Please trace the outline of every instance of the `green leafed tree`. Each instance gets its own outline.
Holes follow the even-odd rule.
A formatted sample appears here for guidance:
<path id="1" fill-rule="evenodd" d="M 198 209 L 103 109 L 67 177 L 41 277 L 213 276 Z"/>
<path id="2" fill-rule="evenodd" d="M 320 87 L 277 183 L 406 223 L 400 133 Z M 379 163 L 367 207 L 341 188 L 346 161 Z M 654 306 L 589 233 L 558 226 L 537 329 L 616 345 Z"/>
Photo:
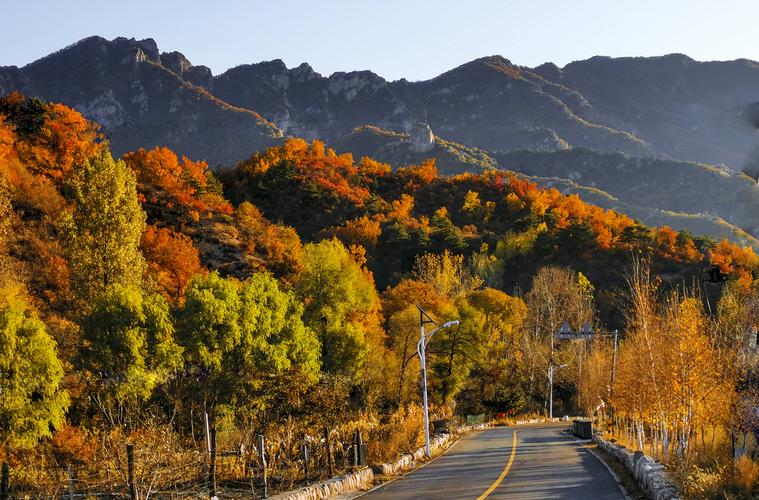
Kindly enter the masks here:
<path id="1" fill-rule="evenodd" d="M 461 325 L 442 329 L 430 340 L 428 349 L 431 353 L 431 366 L 434 379 L 431 385 L 442 403 L 449 403 L 463 388 L 472 367 L 480 360 L 485 341 L 485 318 L 483 314 L 462 298 L 455 303 Z"/>
<path id="2" fill-rule="evenodd" d="M 287 370 L 297 370 L 306 375 L 306 380 L 315 382 L 319 369 L 319 345 L 316 336 L 301 320 L 302 305 L 291 292 L 282 290 L 275 279 L 265 274 L 256 274 L 245 282 L 222 278 L 215 272 L 205 276 L 198 276 L 190 283 L 184 306 L 178 312 L 178 322 L 181 342 L 185 348 L 185 358 L 199 383 L 198 387 L 207 408 L 213 408 L 220 404 L 234 408 L 255 403 L 250 400 L 250 395 L 258 389 L 264 379 Z"/>
<path id="3" fill-rule="evenodd" d="M 26 311 L 26 305 L 17 299 L 0 307 L 0 445 L 22 448 L 34 446 L 40 438 L 51 436 L 51 430 L 62 424 L 69 401 L 68 395 L 60 386 L 64 374 L 62 364 L 57 355 L 56 343 L 46 331 L 44 324 L 37 318 Z"/>
<path id="4" fill-rule="evenodd" d="M 305 245 L 304 252 L 303 269 L 295 288 L 306 305 L 304 319 L 309 326 L 320 334 L 322 342 L 322 361 L 325 372 L 338 373 L 356 377 L 362 372 L 366 359 L 369 339 L 375 329 L 379 329 L 379 301 L 371 275 L 360 267 L 347 250 L 337 239 L 333 239 Z"/>
<path id="5" fill-rule="evenodd" d="M 81 360 L 84 366 L 101 380 L 105 395 L 115 397 L 120 404 L 148 399 L 158 384 L 165 382 L 182 364 L 182 349 L 175 341 L 172 319 L 165 299 L 159 295 L 144 296 L 139 289 L 116 285 L 112 287 L 97 301 L 88 315 L 84 317 L 81 323 L 83 335 L 85 341 Z"/>
<path id="6" fill-rule="evenodd" d="M 139 248 L 141 236 L 145 227 L 146 216 L 138 202 L 135 174 L 123 161 L 115 161 L 106 150 L 98 157 L 77 167 L 67 184 L 67 190 L 74 207 L 71 213 L 65 214 L 61 225 L 71 274 L 72 289 L 78 298 L 85 303 L 90 303 L 106 292 L 112 285 L 131 286 L 140 286 L 144 268 L 144 261 Z"/>

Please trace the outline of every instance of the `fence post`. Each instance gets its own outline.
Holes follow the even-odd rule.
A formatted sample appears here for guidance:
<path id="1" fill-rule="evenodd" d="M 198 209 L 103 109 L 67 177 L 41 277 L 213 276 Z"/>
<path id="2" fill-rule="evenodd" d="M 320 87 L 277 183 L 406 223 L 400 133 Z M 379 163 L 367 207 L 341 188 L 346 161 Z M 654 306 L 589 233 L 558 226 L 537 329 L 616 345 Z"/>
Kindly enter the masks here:
<path id="1" fill-rule="evenodd" d="M 209 488 L 209 498 L 213 500 L 217 497 L 216 492 L 217 487 L 216 480 L 216 457 L 217 453 L 216 446 L 216 429 L 214 424 L 210 430 L 210 451 L 209 472 L 208 476 Z"/>
<path id="2" fill-rule="evenodd" d="M 68 464 L 67 467 L 68 484 L 69 488 L 69 498 L 72 500 L 74 499 L 74 482 L 72 468 L 71 464 Z"/>
<path id="3" fill-rule="evenodd" d="M 360 430 L 357 430 L 356 433 L 357 437 L 358 459 L 358 465 L 362 466 L 366 466 L 365 446 L 364 444 L 362 435 Z"/>
<path id="4" fill-rule="evenodd" d="M 329 429 L 325 427 L 324 430 L 325 444 L 327 456 L 327 462 L 329 477 L 334 477 L 334 467 L 330 440 L 330 436 Z"/>
<path id="5" fill-rule="evenodd" d="M 304 478 L 307 484 L 309 475 L 308 472 L 308 463 L 309 457 L 308 444 L 304 442 L 303 447 L 303 452 L 304 474 Z"/>
<path id="6" fill-rule="evenodd" d="M 7 462 L 3 462 L 2 467 L 2 476 L 0 482 L 0 500 L 8 500 L 9 496 L 10 480 L 10 474 L 9 465 Z"/>
<path id="7" fill-rule="evenodd" d="M 128 442 L 126 446 L 127 455 L 128 479 L 129 494 L 131 500 L 137 500 L 137 491 L 134 479 L 134 445 Z"/>
<path id="8" fill-rule="evenodd" d="M 353 444 L 352 448 L 353 454 L 353 462 L 352 464 L 354 468 L 357 468 L 359 464 L 359 451 L 358 447 L 359 439 L 359 431 L 357 430 L 354 434 Z"/>
<path id="9" fill-rule="evenodd" d="M 260 464 L 262 468 L 263 474 L 263 498 L 268 498 L 268 485 L 267 466 L 265 450 L 265 439 L 264 435 L 258 435 L 258 444 L 259 458 Z"/>

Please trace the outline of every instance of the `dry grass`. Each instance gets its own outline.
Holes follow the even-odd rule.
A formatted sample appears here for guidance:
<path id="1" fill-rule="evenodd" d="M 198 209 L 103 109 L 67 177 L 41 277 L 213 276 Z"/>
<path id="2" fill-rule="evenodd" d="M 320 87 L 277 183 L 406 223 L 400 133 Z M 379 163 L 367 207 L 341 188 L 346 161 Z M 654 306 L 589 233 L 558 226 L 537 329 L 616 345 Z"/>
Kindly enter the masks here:
<path id="1" fill-rule="evenodd" d="M 741 493 L 750 497 L 756 489 L 759 482 L 759 463 L 744 455 L 738 458 L 735 463 L 735 469 L 732 480 L 732 485 Z"/>

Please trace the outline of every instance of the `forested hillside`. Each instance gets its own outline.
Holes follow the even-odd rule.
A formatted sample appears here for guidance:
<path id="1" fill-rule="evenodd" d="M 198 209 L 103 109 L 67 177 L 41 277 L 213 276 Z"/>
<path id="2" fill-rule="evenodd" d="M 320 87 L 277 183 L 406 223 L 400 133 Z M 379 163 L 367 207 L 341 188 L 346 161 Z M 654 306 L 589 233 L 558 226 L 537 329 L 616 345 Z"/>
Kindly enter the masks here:
<path id="1" fill-rule="evenodd" d="M 440 322 L 459 318 L 461 327 L 441 331 L 429 345 L 430 389 L 435 419 L 484 413 L 492 417 L 545 410 L 548 362 L 568 365 L 557 376 L 556 408 L 563 412 L 596 412 L 599 398 L 618 409 L 617 422 L 670 430 L 672 439 L 650 444 L 683 459 L 696 448 L 687 440 L 696 429 L 735 433 L 750 428 L 741 404 L 753 395 L 741 389 L 754 374 L 747 348 L 755 318 L 757 256 L 750 248 L 661 227 L 647 227 L 622 214 L 585 203 L 580 197 L 541 187 L 513 172 L 496 170 L 442 177 L 431 159 L 399 168 L 365 157 L 356 159 L 315 140 L 290 139 L 215 173 L 204 162 L 181 156 L 164 147 L 135 150 L 115 159 L 97 125 L 70 108 L 14 93 L 0 98 L 0 457 L 11 464 L 17 494 L 56 495 L 69 465 L 89 493 L 124 493 L 125 443 L 136 445 L 140 494 L 198 494 L 204 483 L 205 414 L 228 460 L 218 474 L 226 488 L 248 490 L 257 434 L 268 436 L 274 489 L 286 489 L 304 480 L 298 460 L 303 443 L 319 448 L 319 435 L 344 444 L 359 430 L 367 438 L 370 461 L 386 460 L 417 445 L 422 435 L 418 360 L 414 355 L 420 306 Z M 577 331 L 587 322 L 599 331 L 616 327 L 624 332 L 613 399 L 608 380 L 609 340 L 555 344 L 551 338 L 565 320 Z M 682 396 L 670 414 L 656 413 L 657 397 L 640 389 L 637 377 L 656 380 L 659 393 Z M 311 477 L 332 473 L 333 463 L 314 455 Z M 661 376 L 677 358 L 677 376 Z"/>

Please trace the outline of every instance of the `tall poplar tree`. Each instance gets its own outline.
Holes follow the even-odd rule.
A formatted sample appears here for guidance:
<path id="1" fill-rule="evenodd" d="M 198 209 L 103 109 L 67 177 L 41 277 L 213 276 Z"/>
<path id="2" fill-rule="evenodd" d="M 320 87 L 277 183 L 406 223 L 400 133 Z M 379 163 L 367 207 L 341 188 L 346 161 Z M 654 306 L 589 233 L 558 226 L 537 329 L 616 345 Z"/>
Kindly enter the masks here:
<path id="1" fill-rule="evenodd" d="M 111 286 L 140 287 L 145 263 L 139 248 L 146 217 L 137 198 L 135 174 L 121 161 L 115 161 L 109 152 L 105 151 L 97 157 L 84 163 L 75 170 L 67 183 L 67 192 L 73 203 L 73 211 L 63 216 L 62 229 L 71 275 L 71 285 L 76 297 L 86 303 L 101 297 Z"/>

